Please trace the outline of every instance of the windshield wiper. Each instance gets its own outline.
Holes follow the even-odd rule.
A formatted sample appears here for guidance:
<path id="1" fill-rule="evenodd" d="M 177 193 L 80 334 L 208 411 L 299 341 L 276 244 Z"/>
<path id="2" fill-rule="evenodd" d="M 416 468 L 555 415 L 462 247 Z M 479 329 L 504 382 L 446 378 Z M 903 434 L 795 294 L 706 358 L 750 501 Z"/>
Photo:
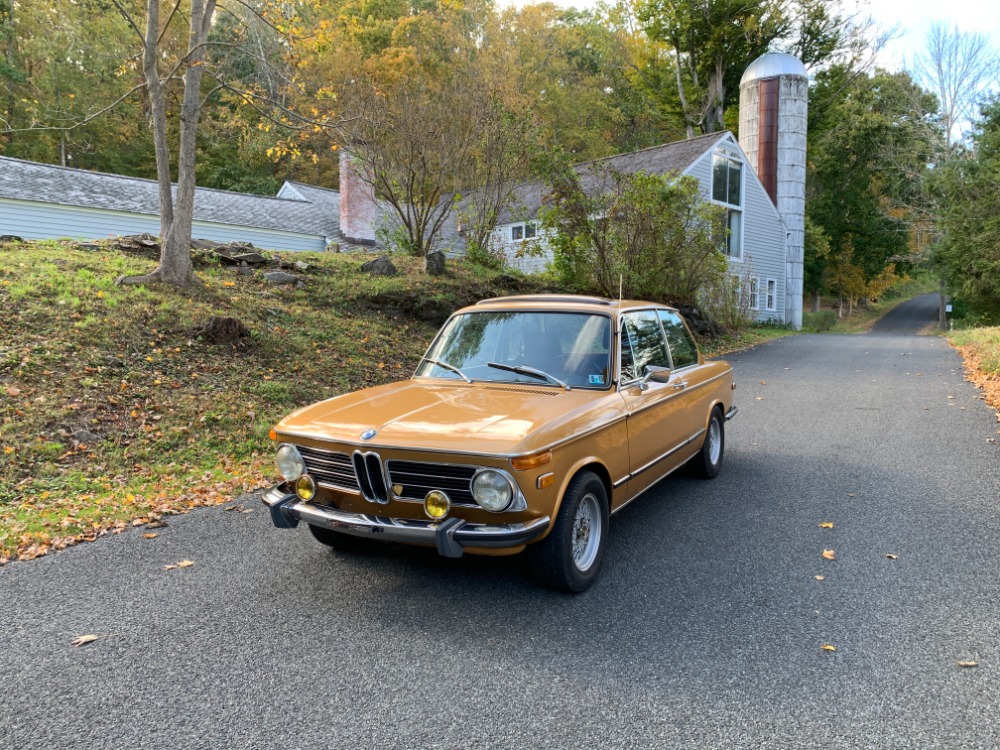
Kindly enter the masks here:
<path id="1" fill-rule="evenodd" d="M 467 383 L 471 384 L 473 381 L 458 368 L 446 362 L 425 357 L 421 360 L 454 372 L 464 379 Z"/>
<path id="2" fill-rule="evenodd" d="M 568 384 L 541 370 L 525 365 L 514 366 L 491 362 L 487 362 L 487 366 L 489 367 L 546 380 L 559 386 L 568 391 L 572 389 Z"/>

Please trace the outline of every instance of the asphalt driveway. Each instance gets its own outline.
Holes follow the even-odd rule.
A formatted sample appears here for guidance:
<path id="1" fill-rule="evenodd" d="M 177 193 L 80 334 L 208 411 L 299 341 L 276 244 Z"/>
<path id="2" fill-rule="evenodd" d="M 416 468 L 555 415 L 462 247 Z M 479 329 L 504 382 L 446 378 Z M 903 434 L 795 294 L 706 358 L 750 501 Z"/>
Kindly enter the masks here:
<path id="1" fill-rule="evenodd" d="M 276 531 L 257 502 L 244 498 L 252 514 L 206 508 L 173 520 L 151 541 L 139 529 L 0 570 L 0 748 L 892 748 L 1000 748 L 1000 454 L 997 418 L 963 377 L 959 358 L 941 338 L 913 334 L 934 320 L 937 308 L 918 298 L 877 331 L 863 336 L 801 335 L 734 356 L 740 413 L 729 425 L 724 472 L 714 482 L 672 477 L 614 518 L 602 576 L 583 596 L 558 595 L 536 588 L 522 559 L 440 559 L 429 551 L 391 547 L 366 556 L 342 557 L 315 543 L 306 530 Z M 86 647 L 70 646 L 75 635 L 102 635 Z M 195 565 L 166 572 L 162 566 L 186 559 Z"/>

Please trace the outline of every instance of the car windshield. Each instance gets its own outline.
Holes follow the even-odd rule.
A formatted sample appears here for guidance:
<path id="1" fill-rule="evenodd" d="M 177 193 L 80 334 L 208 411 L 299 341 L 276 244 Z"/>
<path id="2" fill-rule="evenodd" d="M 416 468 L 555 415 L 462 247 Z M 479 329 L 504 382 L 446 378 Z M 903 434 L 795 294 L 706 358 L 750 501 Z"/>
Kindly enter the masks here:
<path id="1" fill-rule="evenodd" d="M 473 380 L 540 385 L 557 385 L 561 382 L 573 388 L 605 389 L 611 382 L 611 320 L 607 316 L 582 313 L 544 312 L 476 311 L 453 317 L 441 332 L 416 371 L 415 375 L 462 380 L 463 375 Z M 525 369 L 515 373 L 507 368 Z"/>

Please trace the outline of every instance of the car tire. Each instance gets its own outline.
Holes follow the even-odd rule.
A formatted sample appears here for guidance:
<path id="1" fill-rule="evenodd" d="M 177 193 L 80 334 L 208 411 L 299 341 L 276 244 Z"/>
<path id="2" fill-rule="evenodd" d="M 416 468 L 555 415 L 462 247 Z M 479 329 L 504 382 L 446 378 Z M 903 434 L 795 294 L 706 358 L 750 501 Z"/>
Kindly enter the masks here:
<path id="1" fill-rule="evenodd" d="M 533 571 L 542 584 L 554 590 L 571 593 L 581 593 L 590 587 L 596 578 L 603 556 L 609 521 L 608 499 L 604 484 L 597 475 L 591 472 L 583 472 L 574 478 L 567 489 L 552 530 L 544 539 L 529 547 Z"/>
<path id="2" fill-rule="evenodd" d="M 725 440 L 725 421 L 719 408 L 714 408 L 710 416 L 708 426 L 701 449 L 691 460 L 690 464 L 692 471 L 696 476 L 708 479 L 715 478 L 720 472 L 724 456 Z"/>
<path id="3" fill-rule="evenodd" d="M 369 540 L 355 536 L 313 525 L 308 525 L 309 530 L 315 539 L 324 545 L 343 553 L 360 552 L 370 548 Z"/>

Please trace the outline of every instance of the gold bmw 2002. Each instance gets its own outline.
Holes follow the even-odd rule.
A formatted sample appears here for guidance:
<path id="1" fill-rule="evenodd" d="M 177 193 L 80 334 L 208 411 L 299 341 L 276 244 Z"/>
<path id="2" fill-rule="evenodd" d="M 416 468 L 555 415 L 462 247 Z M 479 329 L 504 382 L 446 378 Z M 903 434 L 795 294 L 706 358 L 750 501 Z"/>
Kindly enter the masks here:
<path id="1" fill-rule="evenodd" d="M 705 361 L 677 310 L 653 303 L 564 295 L 490 298 L 454 313 L 440 331 L 411 379 L 336 397 L 296 411 L 274 427 L 278 469 L 285 481 L 262 496 L 276 527 L 291 528 L 303 521 L 318 541 L 345 552 L 372 538 L 435 547 L 442 556 L 515 554 L 527 549 L 537 576 L 546 586 L 575 593 L 587 589 L 596 578 L 605 546 L 610 516 L 686 462 L 701 476 L 712 478 L 720 471 L 724 452 L 724 423 L 734 416 L 732 367 L 724 361 Z"/>

